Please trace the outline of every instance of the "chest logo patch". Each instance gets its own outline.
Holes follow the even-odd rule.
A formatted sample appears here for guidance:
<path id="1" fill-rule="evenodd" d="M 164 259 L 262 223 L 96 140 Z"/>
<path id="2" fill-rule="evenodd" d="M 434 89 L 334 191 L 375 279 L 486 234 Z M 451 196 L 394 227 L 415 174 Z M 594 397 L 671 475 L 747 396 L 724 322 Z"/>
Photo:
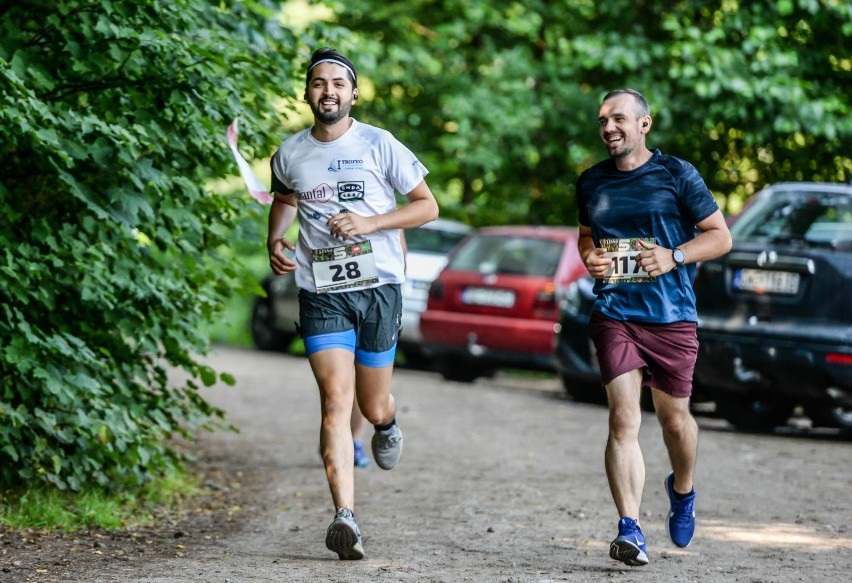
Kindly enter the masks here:
<path id="1" fill-rule="evenodd" d="M 328 169 L 329 172 L 340 172 L 350 170 L 359 170 L 364 169 L 364 159 L 333 159 L 330 163 Z"/>
<path id="2" fill-rule="evenodd" d="M 324 202 L 330 200 L 334 193 L 333 188 L 327 184 L 323 183 L 307 191 L 300 191 L 298 194 L 298 200 L 305 201 Z"/>
<path id="3" fill-rule="evenodd" d="M 348 181 L 337 183 L 338 198 L 341 203 L 345 203 L 363 201 L 365 197 L 364 182 L 362 181 Z"/>

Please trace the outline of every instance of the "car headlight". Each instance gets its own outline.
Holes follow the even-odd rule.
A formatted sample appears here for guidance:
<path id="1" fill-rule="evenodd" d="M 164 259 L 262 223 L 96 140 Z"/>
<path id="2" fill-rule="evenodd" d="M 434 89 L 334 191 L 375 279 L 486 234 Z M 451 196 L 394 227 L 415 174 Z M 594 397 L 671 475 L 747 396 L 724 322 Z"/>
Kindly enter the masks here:
<path id="1" fill-rule="evenodd" d="M 576 315 L 580 312 L 582 301 L 580 290 L 580 288 L 577 281 L 573 281 L 565 290 L 560 301 L 560 306 L 562 311 L 570 313 L 572 315 Z"/>
<path id="2" fill-rule="evenodd" d="M 594 291 L 595 280 L 590 277 L 581 277 L 571 283 L 565 288 L 560 301 L 560 307 L 564 313 L 573 316 L 588 314 L 589 311 L 596 298 Z"/>

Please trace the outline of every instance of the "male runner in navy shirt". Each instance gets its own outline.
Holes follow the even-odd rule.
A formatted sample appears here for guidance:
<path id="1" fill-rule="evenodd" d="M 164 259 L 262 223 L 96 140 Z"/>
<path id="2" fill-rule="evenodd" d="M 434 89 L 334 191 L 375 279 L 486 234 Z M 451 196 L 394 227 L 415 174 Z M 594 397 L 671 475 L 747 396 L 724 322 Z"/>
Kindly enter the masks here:
<path id="1" fill-rule="evenodd" d="M 698 346 L 696 304 L 692 286 L 696 262 L 720 256 L 731 248 L 731 237 L 721 211 L 697 170 L 687 162 L 646 147 L 645 139 L 653 124 L 648 103 L 638 91 L 621 88 L 604 96 L 598 119 L 600 135 L 611 157 L 585 171 L 577 180 L 580 232 L 579 251 L 589 272 L 595 279 L 596 302 L 589 323 L 589 334 L 595 345 L 609 405 L 609 433 L 605 454 L 606 475 L 619 516 L 618 535 L 610 546 L 610 557 L 632 566 L 648 565 L 645 540 L 638 522 L 645 477 L 644 463 L 638 437 L 641 419 L 640 396 L 643 387 L 650 387 L 673 472 L 663 481 L 671 503 L 665 526 L 676 546 L 685 547 L 690 543 L 695 529 L 693 474 L 697 451 L 697 425 L 688 407 Z"/>

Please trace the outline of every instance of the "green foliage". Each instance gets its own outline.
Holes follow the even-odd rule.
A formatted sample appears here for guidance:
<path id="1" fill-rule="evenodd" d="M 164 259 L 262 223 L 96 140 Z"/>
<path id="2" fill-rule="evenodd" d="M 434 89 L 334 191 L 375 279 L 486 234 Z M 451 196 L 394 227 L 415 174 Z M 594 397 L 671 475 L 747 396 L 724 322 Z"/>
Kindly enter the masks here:
<path id="1" fill-rule="evenodd" d="M 206 2 L 202 0 L 149 0 L 137 2 L 31 1 L 0 12 L 0 163 L 3 169 L 0 190 L 0 278 L 0 484 L 46 484 L 75 491 L 88 486 L 133 487 L 182 461 L 169 444 L 170 436 L 191 437 L 196 428 L 225 427 L 221 412 L 203 400 L 201 389 L 218 381 L 233 383 L 231 375 L 218 372 L 198 359 L 209 351 L 205 325 L 216 317 L 229 295 L 255 284 L 228 250 L 234 240 L 261 240 L 256 226 L 265 210 L 247 197 L 223 196 L 205 190 L 208 180 L 235 171 L 225 139 L 225 127 L 235 116 L 243 119 L 243 150 L 251 158 L 253 140 L 273 145 L 273 130 L 280 122 L 272 104 L 279 98 L 291 99 L 298 39 L 277 20 L 278 3 L 268 0 Z"/>
<path id="2" fill-rule="evenodd" d="M 430 182 L 442 202 L 442 213 L 482 224 L 512 222 L 562 224 L 576 222 L 574 184 L 580 172 L 606 155 L 597 133 L 596 118 L 601 97 L 611 89 L 629 85 L 647 94 L 655 122 L 648 144 L 693 162 L 730 211 L 763 185 L 783 180 L 848 181 L 852 176 L 852 161 L 847 145 L 852 142 L 852 4 L 841 0 L 725 1 L 690 0 L 638 2 L 615 0 L 569 2 L 480 0 L 413 0 L 401 3 L 366 0 L 359 2 L 331 2 L 339 20 L 363 37 L 352 52 L 361 75 L 374 87 L 374 95 L 361 100 L 353 115 L 389 128 L 421 157 L 431 171 Z"/>
<path id="3" fill-rule="evenodd" d="M 852 181 L 852 159 L 847 147 L 852 141 L 852 61 L 848 48 L 852 38 L 852 4 L 835 0 L 788 0 L 781 2 L 730 2 L 669 12 L 663 20 L 669 55 L 668 74 L 672 87 L 657 94 L 666 116 L 666 130 L 676 147 L 690 153 L 719 191 L 733 193 L 738 201 L 746 198 L 766 184 L 785 180 Z"/>
<path id="4" fill-rule="evenodd" d="M 212 342 L 234 347 L 249 348 L 254 346 L 253 340 L 251 336 L 251 314 L 255 297 L 263 292 L 262 288 L 252 288 L 240 293 L 236 292 L 225 301 L 222 312 L 211 325 L 209 329 L 209 335 Z M 265 248 L 265 235 L 263 240 L 253 240 L 237 244 L 234 253 L 234 260 L 239 260 L 245 265 L 247 276 L 251 282 L 261 282 L 265 275 L 269 273 L 269 258 Z"/>

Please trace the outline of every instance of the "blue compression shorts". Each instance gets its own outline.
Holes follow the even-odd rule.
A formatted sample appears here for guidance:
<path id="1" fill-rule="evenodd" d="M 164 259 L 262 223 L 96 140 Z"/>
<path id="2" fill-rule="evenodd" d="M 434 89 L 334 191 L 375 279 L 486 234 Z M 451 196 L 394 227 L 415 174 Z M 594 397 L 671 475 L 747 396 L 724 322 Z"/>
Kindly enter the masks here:
<path id="1" fill-rule="evenodd" d="M 309 356 L 323 350 L 334 348 L 342 348 L 354 353 L 356 363 L 372 368 L 382 368 L 392 365 L 395 359 L 396 344 L 391 348 L 382 352 L 369 352 L 355 348 L 356 342 L 356 334 L 354 329 L 341 332 L 335 332 L 310 336 L 303 339 L 307 355 Z"/>

